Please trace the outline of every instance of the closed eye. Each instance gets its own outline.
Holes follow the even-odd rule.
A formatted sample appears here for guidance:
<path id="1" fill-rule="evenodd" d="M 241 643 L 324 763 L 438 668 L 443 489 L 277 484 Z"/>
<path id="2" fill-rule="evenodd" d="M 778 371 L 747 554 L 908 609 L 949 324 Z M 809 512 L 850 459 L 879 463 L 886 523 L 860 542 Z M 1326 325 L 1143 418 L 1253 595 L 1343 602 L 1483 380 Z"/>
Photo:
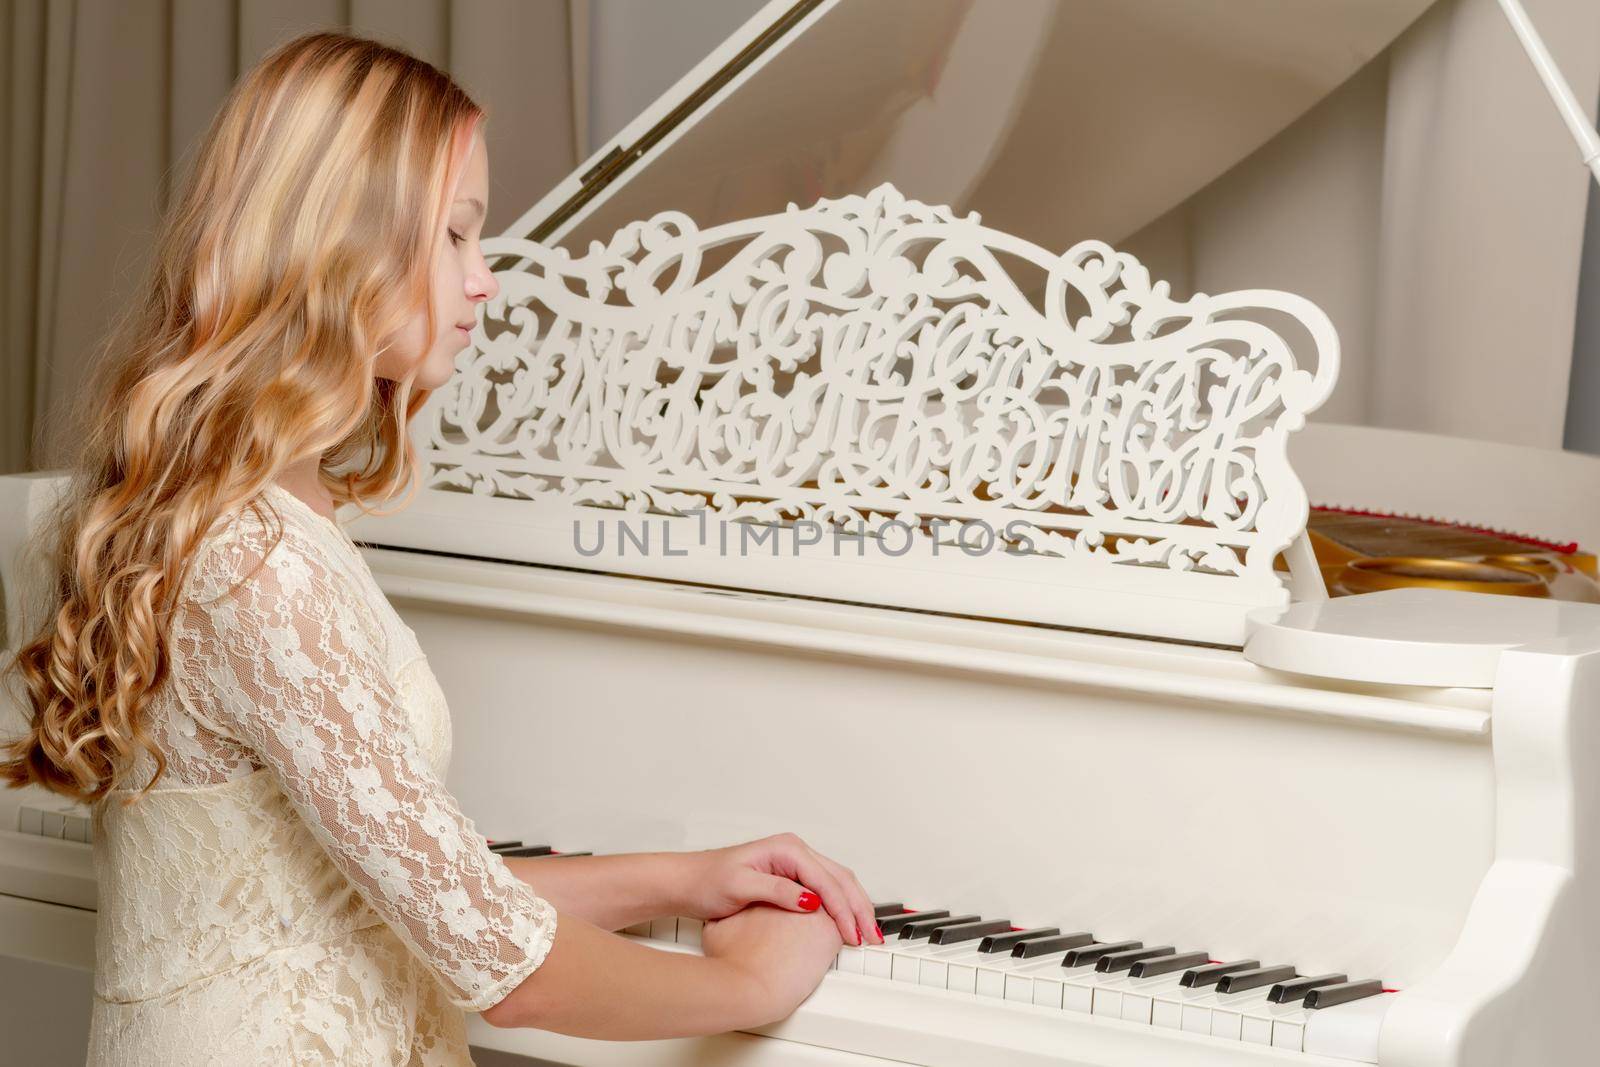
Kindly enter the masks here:
<path id="1" fill-rule="evenodd" d="M 452 229 L 447 229 L 447 233 L 451 240 L 452 244 L 458 244 L 464 239 L 462 235 L 457 233 Z"/>

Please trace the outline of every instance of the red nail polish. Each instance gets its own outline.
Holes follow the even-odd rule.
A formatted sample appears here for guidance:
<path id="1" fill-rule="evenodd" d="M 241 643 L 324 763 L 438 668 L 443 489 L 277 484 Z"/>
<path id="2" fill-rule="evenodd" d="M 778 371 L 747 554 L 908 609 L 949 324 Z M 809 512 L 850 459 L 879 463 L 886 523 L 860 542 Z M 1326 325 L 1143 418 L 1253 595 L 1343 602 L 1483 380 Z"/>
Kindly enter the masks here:
<path id="1" fill-rule="evenodd" d="M 819 908 L 821 903 L 820 898 L 816 894 L 809 891 L 804 891 L 798 899 L 798 905 L 801 910 L 808 912 L 814 912 Z"/>
<path id="2" fill-rule="evenodd" d="M 883 937 L 880 924 L 875 923 L 874 926 L 876 936 L 881 943 Z"/>

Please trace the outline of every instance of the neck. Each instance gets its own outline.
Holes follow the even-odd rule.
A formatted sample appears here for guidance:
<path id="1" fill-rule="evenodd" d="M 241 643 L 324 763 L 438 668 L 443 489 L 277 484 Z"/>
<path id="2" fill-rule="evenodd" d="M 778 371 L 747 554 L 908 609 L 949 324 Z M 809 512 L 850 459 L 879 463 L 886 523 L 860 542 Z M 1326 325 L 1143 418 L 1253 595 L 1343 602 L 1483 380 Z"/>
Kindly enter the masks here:
<path id="1" fill-rule="evenodd" d="M 331 519 L 336 516 L 332 497 L 321 484 L 318 476 L 320 456 L 311 456 L 284 469 L 276 479 L 279 485 L 293 493 L 319 513 Z"/>

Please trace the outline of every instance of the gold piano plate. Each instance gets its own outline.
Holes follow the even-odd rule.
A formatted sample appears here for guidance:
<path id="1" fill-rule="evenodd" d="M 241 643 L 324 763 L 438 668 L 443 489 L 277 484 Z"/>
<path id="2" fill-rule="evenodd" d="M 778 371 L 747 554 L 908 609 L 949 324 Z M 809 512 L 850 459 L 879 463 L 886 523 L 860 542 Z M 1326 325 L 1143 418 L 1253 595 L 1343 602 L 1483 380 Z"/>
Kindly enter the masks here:
<path id="1" fill-rule="evenodd" d="M 1595 555 L 1573 544 L 1559 545 L 1469 525 L 1410 517 L 1318 507 L 1311 510 L 1307 529 L 1329 595 L 1340 596 L 1404 587 L 1424 587 L 1594 603 L 1600 603 Z"/>
<path id="2" fill-rule="evenodd" d="M 1350 561 L 1340 572 L 1338 582 L 1349 594 L 1410 587 L 1424 587 L 1519 596 L 1550 597 L 1550 588 L 1542 577 L 1529 571 L 1479 562 L 1425 557 L 1378 557 Z"/>

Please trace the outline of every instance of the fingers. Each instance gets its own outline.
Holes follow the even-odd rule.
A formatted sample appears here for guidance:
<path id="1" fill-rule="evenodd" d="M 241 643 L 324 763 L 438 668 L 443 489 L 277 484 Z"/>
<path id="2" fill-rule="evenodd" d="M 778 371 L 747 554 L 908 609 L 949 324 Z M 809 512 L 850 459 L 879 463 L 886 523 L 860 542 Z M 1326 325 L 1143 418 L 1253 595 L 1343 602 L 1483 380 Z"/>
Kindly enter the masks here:
<path id="1" fill-rule="evenodd" d="M 793 870 L 777 870 L 773 873 L 785 874 L 815 891 L 822 898 L 822 904 L 839 928 L 841 939 L 848 945 L 859 945 L 869 940 L 878 940 L 870 901 L 852 872 L 819 854 L 795 834 L 780 835 L 775 843 L 778 847 L 775 859 L 788 862 Z"/>
<path id="2" fill-rule="evenodd" d="M 864 942 L 881 943 L 883 938 L 876 933 L 877 925 L 871 901 L 852 870 L 818 853 L 817 860 L 828 868 L 845 891 L 849 906 L 862 933 Z"/>
<path id="3" fill-rule="evenodd" d="M 745 894 L 749 900 L 769 903 L 787 910 L 810 913 L 818 910 L 822 903 L 818 895 L 792 879 L 775 875 L 765 874 L 752 870 Z"/>
<path id="4" fill-rule="evenodd" d="M 805 844 L 793 835 L 782 835 L 771 861 L 776 874 L 785 875 L 809 888 L 821 897 L 822 905 L 834 921 L 845 944 L 860 945 L 856 919 L 842 885 Z"/>

